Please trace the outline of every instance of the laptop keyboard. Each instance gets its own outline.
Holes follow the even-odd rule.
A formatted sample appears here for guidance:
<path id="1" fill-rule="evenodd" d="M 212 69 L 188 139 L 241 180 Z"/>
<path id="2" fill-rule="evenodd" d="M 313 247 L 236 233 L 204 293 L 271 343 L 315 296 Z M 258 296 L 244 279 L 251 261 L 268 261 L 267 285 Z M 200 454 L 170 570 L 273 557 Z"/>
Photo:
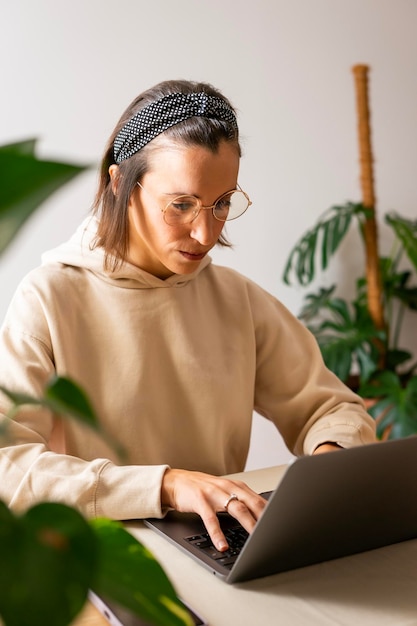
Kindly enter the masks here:
<path id="1" fill-rule="evenodd" d="M 237 525 L 223 531 L 230 548 L 226 552 L 221 552 L 216 549 L 211 540 L 207 532 L 199 535 L 195 535 L 185 538 L 190 544 L 202 551 L 205 555 L 229 569 L 231 569 L 237 558 L 248 536 L 248 534 L 241 525 Z"/>

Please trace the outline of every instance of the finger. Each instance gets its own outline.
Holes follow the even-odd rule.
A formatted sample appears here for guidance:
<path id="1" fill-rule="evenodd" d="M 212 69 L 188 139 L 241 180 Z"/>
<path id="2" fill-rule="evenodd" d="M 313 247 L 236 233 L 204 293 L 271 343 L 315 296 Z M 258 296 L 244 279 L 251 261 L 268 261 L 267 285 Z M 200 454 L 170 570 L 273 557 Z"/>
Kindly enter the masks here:
<path id="1" fill-rule="evenodd" d="M 237 494 L 239 501 L 243 502 L 252 513 L 257 520 L 259 518 L 266 504 L 266 500 L 261 496 L 246 485 L 246 483 L 239 481 L 224 481 L 222 487 L 226 492 L 229 491 L 229 494 Z"/>
<path id="2" fill-rule="evenodd" d="M 257 494 L 247 497 L 246 495 L 238 499 L 245 504 L 248 510 L 249 510 L 256 521 L 260 518 L 267 504 L 267 500 L 261 496 Z"/>
<path id="3" fill-rule="evenodd" d="M 239 522 L 248 533 L 252 532 L 256 524 L 259 517 L 255 515 L 251 509 L 246 505 L 246 503 L 239 499 L 233 499 L 229 504 L 227 508 L 227 512 Z"/>
<path id="4" fill-rule="evenodd" d="M 268 501 L 252 490 L 243 483 L 236 483 L 232 486 L 234 490 L 231 494 L 226 502 L 225 509 L 235 517 L 242 516 L 250 523 L 250 519 L 248 516 L 248 511 L 255 522 L 260 518 Z M 233 503 L 233 514 L 229 509 Z M 236 506 L 236 502 L 239 502 L 243 506 Z M 237 498 L 231 497 L 233 496 L 237 496 Z"/>
<path id="5" fill-rule="evenodd" d="M 201 511 L 199 514 L 201 518 L 213 544 L 220 552 L 226 551 L 229 547 L 225 536 L 221 529 L 219 521 L 217 514 L 210 508 L 205 511 Z"/>
<path id="6" fill-rule="evenodd" d="M 256 523 L 267 503 L 263 498 L 253 493 L 254 497 L 250 498 L 252 507 L 255 511 L 255 513 L 248 507 L 246 503 L 239 499 L 233 492 L 217 510 L 219 511 L 226 511 L 239 522 L 248 533 L 252 533 Z M 215 547 L 221 552 L 225 551 L 229 547 L 226 539 L 222 531 L 217 515 L 213 513 L 212 509 L 208 507 L 204 512 L 200 512 L 200 516 Z"/>

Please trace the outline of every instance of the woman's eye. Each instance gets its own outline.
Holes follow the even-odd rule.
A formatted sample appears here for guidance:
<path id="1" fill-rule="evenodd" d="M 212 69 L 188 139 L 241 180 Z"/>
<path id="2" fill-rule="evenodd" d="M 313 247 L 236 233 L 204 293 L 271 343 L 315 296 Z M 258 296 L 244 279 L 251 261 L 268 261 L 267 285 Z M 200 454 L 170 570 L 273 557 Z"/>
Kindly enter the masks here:
<path id="1" fill-rule="evenodd" d="M 221 211 L 227 211 L 230 209 L 230 205 L 231 205 L 230 199 L 222 199 L 216 203 L 216 210 Z"/>
<path id="2" fill-rule="evenodd" d="M 188 201 L 174 201 L 176 202 L 172 202 L 170 206 L 177 211 L 180 212 L 192 211 L 195 207 L 195 203 Z"/>

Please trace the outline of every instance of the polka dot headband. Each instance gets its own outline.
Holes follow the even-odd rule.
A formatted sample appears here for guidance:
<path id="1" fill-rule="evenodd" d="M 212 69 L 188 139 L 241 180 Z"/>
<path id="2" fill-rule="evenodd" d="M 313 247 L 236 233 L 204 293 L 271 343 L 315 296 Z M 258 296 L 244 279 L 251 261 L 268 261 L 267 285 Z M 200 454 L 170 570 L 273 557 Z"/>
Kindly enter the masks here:
<path id="1" fill-rule="evenodd" d="M 114 142 L 114 154 L 115 162 L 119 163 L 132 156 L 157 136 L 169 128 L 187 119 L 197 116 L 225 121 L 236 131 L 238 127 L 235 114 L 228 104 L 219 97 L 209 95 L 204 92 L 187 94 L 177 93 L 170 94 L 146 106 L 135 114 L 123 127 L 118 134 Z"/>

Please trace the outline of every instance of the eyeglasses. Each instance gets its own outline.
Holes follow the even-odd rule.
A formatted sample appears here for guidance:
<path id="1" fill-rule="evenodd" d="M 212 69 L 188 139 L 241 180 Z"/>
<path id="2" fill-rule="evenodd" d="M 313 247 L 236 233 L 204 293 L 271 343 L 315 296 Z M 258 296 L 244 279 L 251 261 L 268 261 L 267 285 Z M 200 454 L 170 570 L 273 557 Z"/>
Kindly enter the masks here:
<path id="1" fill-rule="evenodd" d="M 194 196 L 190 195 L 183 195 L 176 197 L 167 204 L 165 208 L 161 209 L 164 220 L 168 225 L 176 225 L 190 223 L 196 219 L 202 209 L 207 210 L 212 210 L 214 218 L 222 222 L 234 220 L 242 215 L 252 203 L 246 193 L 240 189 L 237 189 L 227 192 L 218 198 L 214 204 L 209 206 L 203 206 L 201 200 Z M 136 184 L 144 191 L 150 195 L 139 182 Z"/>

